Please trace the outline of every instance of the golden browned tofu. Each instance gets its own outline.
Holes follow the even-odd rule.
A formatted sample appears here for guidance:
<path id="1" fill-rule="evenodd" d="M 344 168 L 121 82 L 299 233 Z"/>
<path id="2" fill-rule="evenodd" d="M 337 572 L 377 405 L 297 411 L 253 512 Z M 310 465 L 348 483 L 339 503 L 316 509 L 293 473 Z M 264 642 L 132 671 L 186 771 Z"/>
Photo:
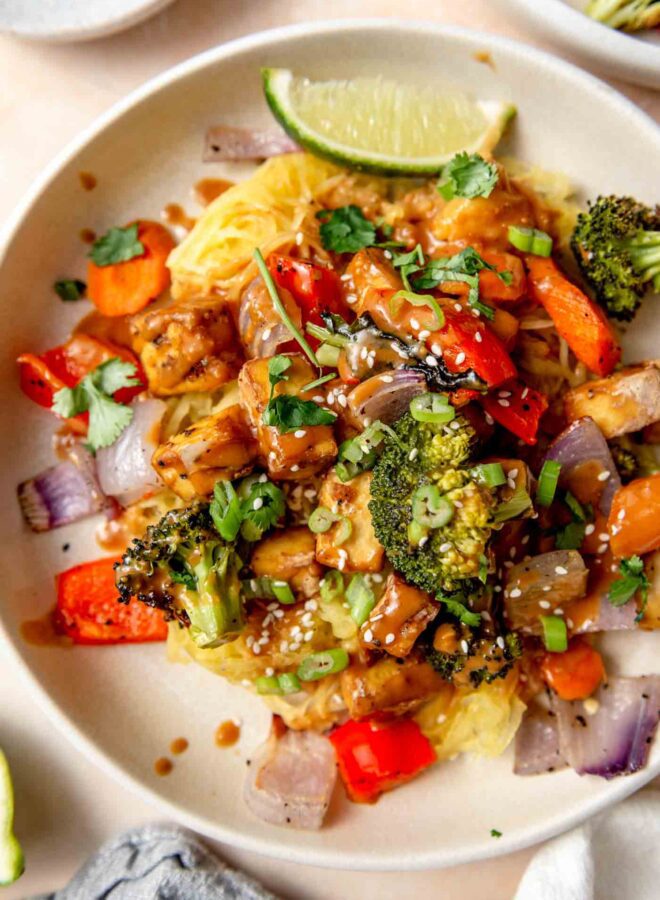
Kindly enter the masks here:
<path id="1" fill-rule="evenodd" d="M 504 608 L 506 617 L 512 629 L 521 629 L 536 632 L 540 630 L 539 616 L 551 615 L 555 609 L 565 609 L 566 604 L 585 596 L 589 573 L 580 554 L 573 550 L 557 550 L 537 555 L 512 567 L 507 571 L 504 595 Z"/>
<path id="2" fill-rule="evenodd" d="M 240 404 L 234 404 L 212 415 L 202 419 L 157 448 L 151 463 L 165 483 L 176 493 L 186 501 L 211 494 L 216 481 L 220 479 L 230 480 L 246 474 L 251 470 L 258 454 L 258 446 L 253 437 Z"/>
<path id="3" fill-rule="evenodd" d="M 325 533 L 316 535 L 316 558 L 321 564 L 347 572 L 379 572 L 383 566 L 384 550 L 374 534 L 371 516 L 368 506 L 370 499 L 371 472 L 365 472 L 345 483 L 341 482 L 333 469 L 328 472 L 319 493 L 319 505 L 342 517 L 346 517 L 351 522 L 351 532 L 348 538 L 340 544 L 336 543 L 343 525 L 341 520 L 335 523 Z"/>
<path id="4" fill-rule="evenodd" d="M 307 599 L 318 595 L 320 578 L 323 572 L 315 557 L 315 537 L 305 525 L 276 531 L 256 545 L 251 558 L 251 568 L 256 578 L 265 576 L 288 582 L 296 596 Z"/>
<path id="5" fill-rule="evenodd" d="M 294 431 L 281 434 L 277 427 L 264 425 L 262 417 L 270 396 L 270 386 L 268 372 L 268 358 L 257 358 L 246 362 L 239 375 L 239 390 L 241 400 L 253 429 L 256 433 L 261 453 L 270 477 L 276 480 L 299 480 L 314 474 L 332 463 L 338 453 L 331 425 L 304 426 Z M 317 378 L 317 373 L 306 359 L 296 354 L 287 354 L 293 363 L 286 373 L 287 379 L 275 385 L 274 395 L 295 395 L 304 400 L 312 400 L 313 392 L 301 392 L 301 388 Z"/>
<path id="6" fill-rule="evenodd" d="M 359 719 L 379 713 L 402 715 L 414 709 L 436 691 L 444 689 L 446 683 L 430 665 L 415 658 L 409 658 L 401 663 L 389 658 L 379 661 L 371 667 L 352 665 L 342 672 L 340 680 L 342 696 L 352 719 Z"/>
<path id="7" fill-rule="evenodd" d="M 236 377 L 243 361 L 241 346 L 231 315 L 222 303 L 196 305 L 181 303 L 148 309 L 130 319 L 134 350 L 138 353 L 147 376 L 150 390 L 160 396 L 177 395 L 193 391 L 204 392 L 213 391 Z"/>
<path id="8" fill-rule="evenodd" d="M 360 639 L 363 646 L 373 649 L 383 650 L 395 657 L 404 658 L 410 653 L 417 638 L 438 613 L 440 605 L 427 593 L 409 585 L 396 573 L 392 573 L 388 579 L 384 593 L 360 631 Z"/>
<path id="9" fill-rule="evenodd" d="M 588 382 L 567 392 L 565 400 L 565 409 L 569 423 L 587 416 L 593 419 L 608 439 L 624 434 L 638 431 L 660 420 L 660 365 L 654 361 L 625 368 L 606 378 Z"/>
<path id="10" fill-rule="evenodd" d="M 646 572 L 649 582 L 649 588 L 647 601 L 640 624 L 641 628 L 647 630 L 655 630 L 660 629 L 660 549 L 651 554 L 646 561 Z"/>

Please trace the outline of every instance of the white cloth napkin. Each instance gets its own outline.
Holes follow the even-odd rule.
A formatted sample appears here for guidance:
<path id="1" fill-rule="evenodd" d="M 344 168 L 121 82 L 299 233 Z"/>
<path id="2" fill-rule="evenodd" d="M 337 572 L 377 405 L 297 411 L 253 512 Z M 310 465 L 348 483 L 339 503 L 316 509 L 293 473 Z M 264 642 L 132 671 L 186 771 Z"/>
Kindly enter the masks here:
<path id="1" fill-rule="evenodd" d="M 583 825 L 547 843 L 533 857 L 521 882 L 514 900 L 659 900 L 660 891 L 660 779 L 656 779 L 651 786 L 612 809 L 594 818 Z"/>

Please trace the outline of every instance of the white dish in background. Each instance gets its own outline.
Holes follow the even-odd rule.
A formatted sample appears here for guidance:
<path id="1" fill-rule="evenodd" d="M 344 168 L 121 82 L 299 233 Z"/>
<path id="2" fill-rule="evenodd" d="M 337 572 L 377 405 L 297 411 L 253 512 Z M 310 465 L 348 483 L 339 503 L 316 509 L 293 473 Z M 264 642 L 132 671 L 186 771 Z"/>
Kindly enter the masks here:
<path id="1" fill-rule="evenodd" d="M 24 38 L 55 42 L 71 42 L 88 40 L 112 34 L 132 27 L 171 4 L 174 0 L 0 0 L 0 29 Z"/>
<path id="2" fill-rule="evenodd" d="M 183 202 L 191 212 L 190 186 L 204 175 L 238 177 L 247 170 L 200 163 L 204 132 L 209 124 L 269 125 L 272 121 L 261 93 L 259 66 L 286 66 L 315 78 L 379 74 L 419 81 L 453 82 L 484 99 L 513 100 L 519 113 L 503 150 L 572 176 L 582 196 L 621 191 L 655 200 L 660 133 L 638 108 L 588 74 L 532 48 L 485 34 L 406 21 L 374 20 L 296 26 L 247 37 L 209 51 L 158 77 L 112 108 L 54 161 L 30 192 L 6 229 L 4 259 L 0 264 L 0 409 L 2 413 L 2 480 L 0 635 L 43 709 L 76 746 L 117 779 L 157 804 L 161 812 L 223 842 L 302 863 L 349 868 L 404 870 L 451 865 L 516 850 L 567 829 L 640 787 L 660 771 L 660 746 L 655 747 L 647 770 L 612 782 L 565 772 L 527 779 L 512 775 L 512 750 L 500 759 L 464 759 L 435 767 L 410 784 L 383 797 L 377 807 L 348 805 L 338 789 L 326 826 L 317 834 L 275 828 L 255 819 L 241 800 L 246 760 L 266 735 L 271 717 L 259 699 L 195 666 L 168 665 L 163 645 L 61 649 L 25 644 L 19 634 L 21 622 L 42 616 L 53 604 L 53 573 L 101 554 L 89 522 L 40 536 L 26 533 L 15 498 L 15 485 L 52 463 L 52 420 L 19 393 L 14 360 L 20 351 L 46 348 L 62 340 L 84 310 L 79 304 L 61 304 L 50 289 L 54 278 L 83 274 L 85 246 L 76 237 L 84 226 L 102 230 L 139 216 L 156 218 L 166 202 Z M 607 659 L 609 671 L 633 674 L 659 671 L 660 633 L 611 636 Z M 626 341 L 634 357 L 657 355 L 658 320 L 649 303 Z M 157 778 L 152 764 L 182 734 L 191 744 L 168 778 Z M 241 718 L 243 735 L 236 749 L 219 750 L 212 736 L 220 720 Z M 77 174 L 89 170 L 99 179 L 95 191 L 83 192 Z M 493 68 L 474 59 L 482 51 L 490 53 Z M 504 833 L 498 841 L 489 836 L 492 827 Z"/>
<path id="3" fill-rule="evenodd" d="M 631 34 L 616 30 L 595 21 L 583 13 L 589 0 L 496 0 L 503 9 L 508 9 L 527 22 L 539 36 L 551 40 L 558 45 L 576 54 L 584 65 L 594 69 L 605 77 L 616 78 L 653 88 L 660 89 L 660 30 L 652 30 Z"/>

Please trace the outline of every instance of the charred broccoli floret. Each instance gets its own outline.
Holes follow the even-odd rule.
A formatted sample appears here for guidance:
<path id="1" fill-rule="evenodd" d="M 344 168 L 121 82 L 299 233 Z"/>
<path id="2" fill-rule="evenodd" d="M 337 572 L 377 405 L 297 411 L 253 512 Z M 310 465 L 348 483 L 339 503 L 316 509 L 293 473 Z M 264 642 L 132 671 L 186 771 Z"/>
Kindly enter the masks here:
<path id="1" fill-rule="evenodd" d="M 472 580 L 478 578 L 483 562 L 487 542 L 490 536 L 495 498 L 490 488 L 475 481 L 468 466 L 476 434 L 466 419 L 457 416 L 449 425 L 418 422 L 407 413 L 394 426 L 395 436 L 385 435 L 383 451 L 373 470 L 369 507 L 375 532 L 391 564 L 409 582 L 431 593 L 464 591 L 469 593 Z"/>
<path id="2" fill-rule="evenodd" d="M 149 605 L 164 610 L 168 619 L 177 619 L 189 628 L 191 636 L 199 646 L 208 648 L 218 646 L 240 631 L 243 626 L 239 573 L 241 562 L 232 543 L 223 540 L 214 527 L 207 504 L 198 504 L 181 510 L 171 510 L 155 525 L 148 527 L 143 538 L 134 540 L 116 565 L 116 582 L 121 602 L 128 602 L 132 596 Z"/>
<path id="3" fill-rule="evenodd" d="M 572 250 L 586 280 L 594 291 L 598 300 L 606 309 L 609 315 L 620 320 L 629 321 L 634 317 L 642 298 L 652 284 L 655 290 L 660 290 L 660 208 L 651 209 L 630 197 L 600 197 L 590 206 L 588 211 L 580 214 L 571 241 Z"/>
<path id="4" fill-rule="evenodd" d="M 631 450 L 627 449 L 620 444 L 611 444 L 610 450 L 622 483 L 626 484 L 632 480 L 639 476 L 639 463 L 637 458 Z"/>
<path id="5" fill-rule="evenodd" d="M 519 636 L 513 632 L 505 634 L 501 639 L 485 634 L 461 624 L 445 623 L 439 627 L 443 632 L 441 641 L 434 641 L 442 650 L 431 644 L 424 645 L 424 653 L 427 661 L 445 680 L 475 687 L 506 676 L 517 659 L 521 656 L 522 648 Z"/>
<path id="6" fill-rule="evenodd" d="M 585 11 L 588 16 L 613 28 L 630 32 L 651 29 L 660 25 L 660 2 L 656 0 L 591 0 Z"/>

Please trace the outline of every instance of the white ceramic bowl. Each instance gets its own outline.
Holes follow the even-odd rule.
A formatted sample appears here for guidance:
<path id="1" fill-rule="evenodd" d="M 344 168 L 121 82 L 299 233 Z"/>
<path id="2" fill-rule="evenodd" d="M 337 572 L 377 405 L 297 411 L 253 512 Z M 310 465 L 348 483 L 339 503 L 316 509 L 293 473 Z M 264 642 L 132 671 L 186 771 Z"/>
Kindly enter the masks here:
<path id="1" fill-rule="evenodd" d="M 90 40 L 116 33 L 134 26 L 168 6 L 174 0 L 65 0 L 0 0 L 0 29 L 28 39 L 60 43 Z"/>
<path id="2" fill-rule="evenodd" d="M 507 149 L 541 165 L 569 172 L 581 192 L 629 191 L 644 198 L 655 185 L 660 136 L 652 123 L 627 101 L 589 75 L 529 47 L 487 35 L 419 23 L 380 20 L 298 26 L 252 36 L 212 50 L 157 78 L 114 107 L 59 157 L 36 183 L 9 226 L 0 274 L 1 308 L 0 407 L 3 419 L 1 548 L 3 577 L 0 630 L 18 671 L 26 677 L 36 700 L 76 746 L 116 778 L 156 803 L 161 811 L 218 840 L 303 863 L 341 867 L 400 870 L 448 865 L 508 852 L 556 834 L 637 789 L 660 770 L 660 746 L 645 772 L 609 783 L 569 772 L 529 779 L 513 777 L 511 752 L 496 760 L 465 759 L 436 767 L 404 788 L 383 797 L 377 807 L 348 805 L 338 794 L 326 827 L 317 834 L 277 829 L 252 818 L 241 798 L 246 759 L 266 735 L 270 717 L 258 699 L 196 667 L 167 664 L 163 646 L 58 649 L 24 644 L 19 635 L 20 622 L 43 615 L 53 603 L 53 572 L 100 555 L 89 523 L 40 537 L 25 532 L 14 496 L 15 484 L 51 463 L 52 420 L 18 393 L 14 360 L 20 351 L 46 348 L 62 339 L 81 312 L 80 305 L 59 303 L 50 289 L 54 278 L 82 273 L 84 249 L 76 237 L 83 226 L 100 230 L 138 216 L 156 216 L 167 201 L 188 201 L 190 186 L 202 176 L 221 172 L 200 164 L 203 135 L 209 123 L 268 124 L 271 120 L 261 95 L 259 66 L 288 66 L 317 78 L 379 73 L 419 81 L 451 81 L 480 96 L 514 100 L 519 111 Z M 660 636 L 641 634 L 611 642 L 610 670 L 639 673 L 658 671 Z M 181 734 L 191 745 L 167 779 L 153 774 L 153 762 Z M 213 733 L 221 719 L 240 717 L 243 737 L 235 750 L 214 747 Z M 650 355 L 657 346 L 657 326 L 647 314 L 636 331 L 636 354 Z M 99 186 L 91 193 L 82 192 L 77 175 L 82 169 L 95 173 Z M 474 61 L 474 53 L 489 50 L 495 68 Z M 498 841 L 490 836 L 491 827 L 504 833 Z M 623 652 L 634 646 L 634 659 Z"/>
<path id="3" fill-rule="evenodd" d="M 588 0 L 495 0 L 503 8 L 508 8 L 529 24 L 539 36 L 573 52 L 585 66 L 592 68 L 608 78 L 617 78 L 660 90 L 660 31 L 654 30 L 631 34 L 613 29 L 587 17 L 584 13 Z"/>

